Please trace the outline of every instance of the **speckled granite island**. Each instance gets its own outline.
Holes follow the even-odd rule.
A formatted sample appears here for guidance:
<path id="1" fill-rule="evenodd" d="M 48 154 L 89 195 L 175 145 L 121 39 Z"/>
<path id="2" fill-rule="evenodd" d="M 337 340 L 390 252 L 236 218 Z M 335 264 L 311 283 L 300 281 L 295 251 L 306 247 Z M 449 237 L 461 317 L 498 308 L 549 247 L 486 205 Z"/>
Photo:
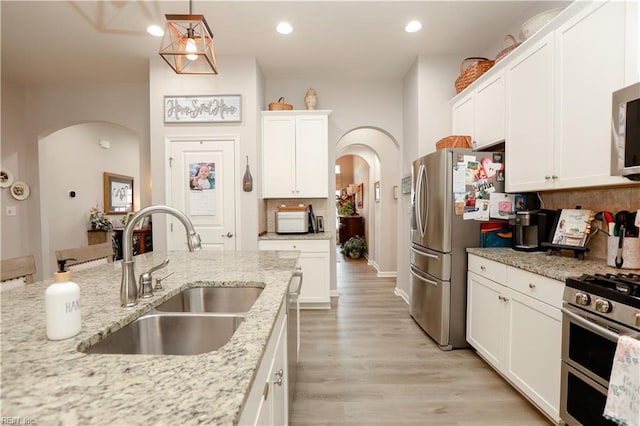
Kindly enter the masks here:
<path id="1" fill-rule="evenodd" d="M 568 277 L 575 276 L 580 276 L 584 274 L 607 273 L 629 273 L 631 272 L 640 273 L 640 270 L 626 269 L 618 269 L 608 266 L 605 260 L 599 259 L 589 259 L 588 257 L 583 260 L 579 260 L 573 257 L 560 254 L 546 255 L 546 252 L 529 252 L 517 251 L 510 248 L 468 248 L 466 252 L 544 276 L 564 282 Z"/>
<path id="2" fill-rule="evenodd" d="M 333 233 L 329 232 L 310 233 L 302 234 L 278 234 L 273 232 L 269 232 L 259 236 L 258 240 L 270 240 L 331 240 L 333 237 Z"/>
<path id="3" fill-rule="evenodd" d="M 172 276 L 163 281 L 164 290 L 130 308 L 121 308 L 119 301 L 121 270 L 120 261 L 73 274 L 73 279 L 81 288 L 82 329 L 79 335 L 63 341 L 48 341 L 45 334 L 45 290 L 52 279 L 2 293 L 2 356 L 1 415 L 39 424 L 85 425 L 89 424 L 150 425 L 188 424 L 231 425 L 237 423 L 280 307 L 287 293 L 289 279 L 298 259 L 297 252 L 223 252 L 202 251 L 193 253 L 169 252 L 170 264 L 156 276 L 174 272 Z M 193 356 L 145 355 L 88 355 L 79 351 L 126 325 L 185 288 L 195 286 L 264 286 L 263 291 L 229 342 L 217 351 Z M 166 253 L 154 252 L 135 257 L 136 276 L 165 259 Z"/>

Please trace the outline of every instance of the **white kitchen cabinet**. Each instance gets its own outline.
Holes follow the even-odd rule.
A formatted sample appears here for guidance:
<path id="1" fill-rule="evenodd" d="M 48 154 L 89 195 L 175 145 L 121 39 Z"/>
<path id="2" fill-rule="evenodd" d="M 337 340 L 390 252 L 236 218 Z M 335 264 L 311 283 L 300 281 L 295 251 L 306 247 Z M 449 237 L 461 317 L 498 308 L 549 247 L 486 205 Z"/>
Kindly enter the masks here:
<path id="1" fill-rule="evenodd" d="M 506 192 L 553 189 L 553 171 L 554 79 L 554 35 L 550 34 L 523 51 L 515 52 L 508 56 L 509 61 L 506 65 L 506 88 L 507 108 L 506 143 L 506 163 L 508 168 L 506 175 Z"/>
<path id="2" fill-rule="evenodd" d="M 262 198 L 325 198 L 329 197 L 328 186 L 328 119 L 329 111 L 271 111 L 262 113 Z"/>
<path id="3" fill-rule="evenodd" d="M 271 337 L 268 343 L 261 363 L 256 374 L 254 382 L 240 417 L 238 425 L 261 425 L 268 426 L 276 424 L 281 425 L 288 425 L 287 361 L 286 357 L 287 349 L 287 327 L 285 310 L 288 304 L 284 302 L 278 314 Z"/>
<path id="4" fill-rule="evenodd" d="M 554 166 L 554 189 L 572 188 L 582 186 L 620 184 L 629 181 L 619 176 L 610 176 L 611 134 L 611 93 L 625 86 L 625 15 L 627 5 L 622 1 L 595 2 L 561 26 L 556 32 L 556 65 L 559 81 L 556 100 L 557 110 L 555 114 L 557 121 L 553 152 Z"/>
<path id="5" fill-rule="evenodd" d="M 585 2 L 569 6 L 574 13 L 565 15 L 565 19 L 554 30 L 530 46 L 524 45 L 507 58 L 506 84 L 507 106 L 506 137 L 506 159 L 508 166 L 506 188 L 507 192 L 538 191 L 632 183 L 624 178 L 610 176 L 610 153 L 611 93 L 625 86 L 630 73 L 638 75 L 627 63 L 630 58 L 637 58 L 637 53 L 631 53 L 629 48 L 634 45 L 632 38 L 637 36 L 637 22 L 628 17 L 637 12 L 637 4 L 610 0 L 602 2 Z"/>
<path id="6" fill-rule="evenodd" d="M 456 100 L 452 107 L 452 135 L 468 135 L 472 137 L 473 149 L 482 149 L 495 144 L 504 140 L 505 136 L 505 96 L 504 71 L 502 69 L 492 74 L 490 78 L 482 80 L 460 99 Z"/>
<path id="7" fill-rule="evenodd" d="M 301 269 L 303 274 L 303 282 L 299 299 L 301 309 L 330 309 L 330 244 L 329 240 L 260 240 L 258 244 L 259 250 L 294 251 L 300 251 L 300 255 L 298 265 Z"/>
<path id="8" fill-rule="evenodd" d="M 473 255 L 469 255 L 467 318 L 467 340 L 487 362 L 555 422 L 559 421 L 561 349 L 561 306 L 564 283 Z"/>

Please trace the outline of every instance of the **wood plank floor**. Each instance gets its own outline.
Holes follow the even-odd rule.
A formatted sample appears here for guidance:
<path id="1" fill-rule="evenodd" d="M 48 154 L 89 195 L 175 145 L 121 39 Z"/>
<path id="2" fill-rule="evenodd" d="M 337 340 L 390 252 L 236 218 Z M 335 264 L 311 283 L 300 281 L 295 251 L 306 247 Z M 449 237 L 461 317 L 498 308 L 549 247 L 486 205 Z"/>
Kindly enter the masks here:
<path id="1" fill-rule="evenodd" d="M 466 349 L 443 352 L 415 323 L 409 315 L 407 304 L 393 293 L 395 286 L 395 278 L 377 278 L 375 269 L 364 260 L 345 259 L 338 253 L 337 273 L 339 297 L 332 300 L 332 309 L 323 311 L 303 310 L 301 314 L 301 343 L 298 379 L 290 422 L 292 426 L 305 425 L 487 425 L 550 425 L 549 421 L 471 350 Z"/>

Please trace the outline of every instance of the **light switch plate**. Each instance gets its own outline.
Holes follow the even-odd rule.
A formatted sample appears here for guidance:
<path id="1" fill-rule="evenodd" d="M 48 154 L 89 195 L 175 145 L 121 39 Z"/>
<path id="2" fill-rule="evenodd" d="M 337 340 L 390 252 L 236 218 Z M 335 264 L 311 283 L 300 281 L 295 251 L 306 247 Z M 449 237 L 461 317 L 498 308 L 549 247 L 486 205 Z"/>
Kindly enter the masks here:
<path id="1" fill-rule="evenodd" d="M 15 206 L 6 206 L 6 216 L 16 216 L 17 210 Z"/>

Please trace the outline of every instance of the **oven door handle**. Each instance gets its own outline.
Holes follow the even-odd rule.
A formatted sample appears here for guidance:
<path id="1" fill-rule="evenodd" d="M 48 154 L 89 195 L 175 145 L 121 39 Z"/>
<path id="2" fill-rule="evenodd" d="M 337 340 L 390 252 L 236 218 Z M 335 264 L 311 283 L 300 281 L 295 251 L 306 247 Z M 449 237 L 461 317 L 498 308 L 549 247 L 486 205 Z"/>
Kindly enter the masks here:
<path id="1" fill-rule="evenodd" d="M 580 316 L 563 307 L 561 308 L 561 312 L 566 315 L 581 326 L 599 335 L 606 337 L 615 342 L 621 337 L 621 335 L 599 325 L 587 320 Z"/>

